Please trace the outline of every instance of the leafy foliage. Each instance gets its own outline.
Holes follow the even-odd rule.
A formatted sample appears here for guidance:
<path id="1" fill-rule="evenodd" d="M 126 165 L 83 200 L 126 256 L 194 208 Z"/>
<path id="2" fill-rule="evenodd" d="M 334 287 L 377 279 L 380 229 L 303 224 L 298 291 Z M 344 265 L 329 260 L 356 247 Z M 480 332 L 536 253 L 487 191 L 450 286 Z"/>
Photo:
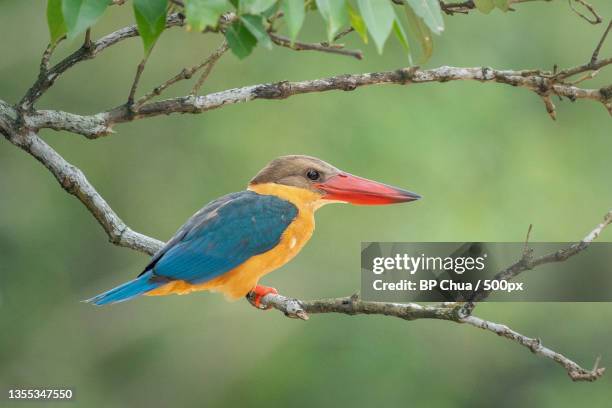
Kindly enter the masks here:
<path id="1" fill-rule="evenodd" d="M 510 0 L 473 0 L 476 7 L 480 12 L 487 14 L 497 7 L 499 9 L 505 12 L 509 10 L 510 6 Z"/>
<path id="2" fill-rule="evenodd" d="M 420 45 L 422 54 L 421 61 L 425 61 L 429 59 L 433 52 L 433 44 L 432 33 L 428 26 L 416 15 L 412 8 L 406 6 L 405 12 L 408 23 L 408 28 L 414 38 L 416 38 Z"/>
<path id="3" fill-rule="evenodd" d="M 382 53 L 384 45 L 390 33 L 396 17 L 393 7 L 390 1 L 382 0 L 357 0 L 357 3 L 366 25 L 375 43 L 379 53 Z"/>
<path id="4" fill-rule="evenodd" d="M 494 0 L 496 7 L 505 12 L 509 10 L 510 6 L 510 0 Z"/>
<path id="5" fill-rule="evenodd" d="M 410 47 L 406 33 L 401 23 L 397 17 L 396 17 L 393 22 L 393 30 L 401 45 L 405 48 L 407 52 L 410 52 Z"/>
<path id="6" fill-rule="evenodd" d="M 156 41 L 163 31 L 165 27 L 167 4 L 167 0 L 133 0 L 133 5 L 136 22 L 143 44 L 146 53 L 149 53 Z"/>
<path id="7" fill-rule="evenodd" d="M 445 29 L 439 2 L 438 0 L 406 0 L 408 4 L 417 15 L 421 17 L 432 32 L 439 34 Z"/>
<path id="8" fill-rule="evenodd" d="M 326 22 L 328 40 L 332 43 L 334 36 L 348 23 L 348 11 L 344 0 L 316 0 L 316 4 L 321 15 Z"/>
<path id="9" fill-rule="evenodd" d="M 217 28 L 218 21 L 223 12 L 229 9 L 230 5 L 227 0 L 185 0 L 185 9 L 187 17 L 188 29 L 200 32 L 208 27 Z"/>
<path id="10" fill-rule="evenodd" d="M 170 11 L 179 9 L 186 15 L 187 29 L 195 32 L 210 31 L 219 31 L 224 34 L 233 53 L 241 59 L 249 56 L 258 43 L 269 49 L 273 46 L 269 33 L 285 28 L 291 41 L 296 42 L 308 14 L 318 14 L 325 23 L 327 41 L 332 43 L 341 31 L 351 28 L 355 30 L 365 44 L 371 36 L 380 54 L 392 31 L 408 53 L 411 49 L 407 32 L 420 44 L 425 60 L 432 54 L 432 33 L 439 34 L 444 30 L 444 23 L 438 0 L 405 0 L 403 5 L 387 0 L 183 0 L 184 6 L 176 6 L 182 3 L 166 0 L 132 0 L 134 15 L 144 48 L 145 54 L 149 53 L 164 29 L 167 15 Z M 108 0 L 47 0 L 47 19 L 51 40 L 55 42 L 64 35 L 73 38 L 82 33 L 97 21 L 112 2 Z M 485 13 L 496 7 L 505 10 L 508 6 L 508 0 L 475 0 L 477 7 Z M 223 13 L 228 13 L 225 22 L 220 24 Z"/>
<path id="11" fill-rule="evenodd" d="M 60 38 L 65 35 L 67 30 L 65 24 L 62 12 L 62 4 L 61 0 L 49 0 L 47 6 L 47 21 L 51 38 L 51 42 L 54 43 Z"/>
<path id="12" fill-rule="evenodd" d="M 244 15 L 239 18 L 248 30 L 256 39 L 256 40 L 270 50 L 272 47 L 272 43 L 269 36 L 264 24 L 262 16 L 255 15 L 249 14 Z"/>
<path id="13" fill-rule="evenodd" d="M 347 7 L 349 15 L 350 23 L 351 27 L 359 34 L 363 42 L 366 44 L 368 43 L 367 27 L 363 19 L 359 13 L 355 11 L 355 9 L 347 2 Z"/>
<path id="14" fill-rule="evenodd" d="M 63 26 L 66 31 L 68 38 L 74 38 L 85 31 L 89 27 L 95 23 L 102 15 L 109 4 L 109 0 L 61 0 L 61 17 L 56 8 L 54 12 L 54 20 L 59 24 L 55 25 L 55 30 L 61 30 L 62 23 L 59 22 L 59 19 L 63 19 Z M 57 8 L 58 1 L 53 1 Z"/>
<path id="15" fill-rule="evenodd" d="M 277 1 L 275 0 L 239 0 L 239 4 L 238 11 L 239 13 L 252 14 L 260 14 L 274 6 Z"/>
<path id="16" fill-rule="evenodd" d="M 300 30 L 303 24 L 305 17 L 305 6 L 303 0 L 281 0 L 281 9 L 284 14 L 285 20 L 288 26 L 289 36 L 292 41 L 295 41 Z"/>
<path id="17" fill-rule="evenodd" d="M 225 34 L 228 44 L 232 51 L 237 57 L 242 59 L 250 55 L 257 43 L 257 39 L 245 26 L 242 21 L 237 21 L 230 25 L 226 30 Z"/>

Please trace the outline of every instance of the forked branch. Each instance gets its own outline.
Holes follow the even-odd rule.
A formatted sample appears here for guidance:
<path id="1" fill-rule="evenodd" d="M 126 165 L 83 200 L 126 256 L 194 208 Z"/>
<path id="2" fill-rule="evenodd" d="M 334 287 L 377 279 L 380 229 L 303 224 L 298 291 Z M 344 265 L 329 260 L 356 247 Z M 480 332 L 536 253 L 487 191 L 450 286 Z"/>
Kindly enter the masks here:
<path id="1" fill-rule="evenodd" d="M 595 8 L 585 0 L 567 0 L 570 8 L 575 14 L 586 21 L 591 24 L 598 24 L 602 22 L 602 18 Z M 478 8 L 474 0 L 454 1 L 438 0 L 442 11 L 448 15 L 461 14 L 466 14 Z M 528 3 L 540 0 L 512 0 L 508 0 L 509 7 L 509 11 L 515 11 L 514 6 L 521 3 Z M 405 0 L 393 0 L 395 3 L 402 4 Z M 584 8 L 587 14 L 583 13 L 579 8 Z M 551 2 L 553 0 L 541 0 L 541 1 Z"/>
<path id="2" fill-rule="evenodd" d="M 554 78 L 551 72 L 532 70 L 523 71 L 499 70 L 486 67 L 463 68 L 443 66 L 438 68 L 424 70 L 417 67 L 405 68 L 392 71 L 342 75 L 319 79 L 295 82 L 287 81 L 247 86 L 199 96 L 190 95 L 146 103 L 138 107 L 138 111 L 134 113 L 124 104 L 108 111 L 92 115 L 79 115 L 66 112 L 50 110 L 37 110 L 23 115 L 23 120 L 27 127 L 35 131 L 46 128 L 69 131 L 93 139 L 110 134 L 115 124 L 124 123 L 151 117 L 176 113 L 201 113 L 239 103 L 243 103 L 260 99 L 285 99 L 296 95 L 325 92 L 334 90 L 351 91 L 364 86 L 387 84 L 402 85 L 406 86 L 430 82 L 446 83 L 452 81 L 472 81 L 503 84 L 527 89 L 542 97 L 549 97 L 554 95 L 572 100 L 591 100 L 601 103 L 612 115 L 612 85 L 596 89 L 581 88 Z M 599 69 L 612 63 L 612 58 L 608 58 L 588 67 L 583 66 L 570 72 L 576 73 Z"/>
<path id="3" fill-rule="evenodd" d="M 288 317 L 308 320 L 310 314 L 335 313 L 350 315 L 369 314 L 389 316 L 406 320 L 429 319 L 436 319 L 452 321 L 461 324 L 466 324 L 489 331 L 515 342 L 527 348 L 535 354 L 551 359 L 563 367 L 573 381 L 594 381 L 603 376 L 605 368 L 598 366 L 601 359 L 597 358 L 592 369 L 585 369 L 564 355 L 544 346 L 539 339 L 525 336 L 504 325 L 484 320 L 471 314 L 477 300 L 482 300 L 489 294 L 483 291 L 473 302 L 464 304 L 453 303 L 431 306 L 412 303 L 398 303 L 362 301 L 357 294 L 350 297 L 323 299 L 308 301 L 290 298 L 277 294 L 268 294 L 260 301 L 263 306 L 279 310 Z M 500 272 L 495 278 L 509 280 L 524 271 L 547 263 L 562 262 L 578 254 L 588 247 L 612 221 L 612 210 L 606 214 L 603 221 L 599 224 L 579 242 L 565 249 L 533 259 L 530 257 L 531 251 L 526 247 L 521 259 L 511 266 Z"/>

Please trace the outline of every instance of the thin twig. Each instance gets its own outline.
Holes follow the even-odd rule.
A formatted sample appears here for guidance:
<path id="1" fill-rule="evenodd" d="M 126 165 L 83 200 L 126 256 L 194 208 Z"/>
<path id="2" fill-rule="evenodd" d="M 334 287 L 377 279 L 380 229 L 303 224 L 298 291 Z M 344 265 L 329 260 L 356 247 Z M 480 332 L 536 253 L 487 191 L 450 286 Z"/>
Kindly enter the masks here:
<path id="1" fill-rule="evenodd" d="M 596 63 L 598 59 L 599 53 L 610 31 L 612 27 L 612 20 L 611 20 L 608 25 L 596 47 L 593 53 L 590 61 L 592 65 L 596 64 Z"/>
<path id="2" fill-rule="evenodd" d="M 529 349 L 534 354 L 548 358 L 562 366 L 573 381 L 595 381 L 604 375 L 605 368 L 599 366 L 600 358 L 596 359 L 593 369 L 585 369 L 564 355 L 545 347 L 539 339 L 527 337 L 515 331 L 504 325 L 484 320 L 473 315 L 463 316 L 461 306 L 456 304 L 431 306 L 409 303 L 372 302 L 360 300 L 358 296 L 354 295 L 350 297 L 323 299 L 307 301 L 291 298 L 278 294 L 268 294 L 261 299 L 262 306 L 276 309 L 282 312 L 286 317 L 309 320 L 311 314 L 332 313 L 338 313 L 352 316 L 361 314 L 372 315 L 381 315 L 399 318 L 404 320 L 433 319 L 445 320 L 469 325 L 486 330 L 513 341 Z"/>
<path id="3" fill-rule="evenodd" d="M 579 16 L 588 22 L 592 24 L 598 24 L 602 22 L 602 18 L 595 10 L 593 6 L 584 0 L 568 0 L 568 3 L 571 9 Z M 591 19 L 582 13 L 573 6 L 573 1 L 585 7 L 592 15 L 593 19 Z"/>
<path id="4" fill-rule="evenodd" d="M 221 46 L 218 47 L 207 59 L 204 63 L 205 68 L 202 74 L 196 83 L 191 90 L 190 95 L 195 96 L 199 91 L 203 84 L 206 80 L 210 74 L 216 63 L 228 49 L 228 43 L 224 40 Z"/>
<path id="5" fill-rule="evenodd" d="M 91 28 L 88 28 L 85 33 L 85 36 L 83 46 L 84 48 L 89 50 L 92 46 L 91 33 Z"/>
<path id="6" fill-rule="evenodd" d="M 568 0 L 570 8 L 579 16 L 592 24 L 598 24 L 602 22 L 601 17 L 597 12 L 594 7 L 584 0 Z M 476 9 L 476 5 L 473 0 L 469 0 L 450 3 L 442 0 L 438 0 L 442 11 L 446 14 L 451 16 L 455 14 L 467 14 Z M 592 15 L 594 19 L 591 19 L 581 13 L 573 6 L 572 1 L 575 1 L 585 7 Z M 509 2 L 510 6 L 521 3 L 527 3 L 537 1 L 535 0 L 510 0 Z M 398 4 L 404 4 L 404 0 L 392 0 Z M 514 11 L 514 9 L 510 7 L 509 11 Z M 549 2 L 552 0 L 543 0 Z"/>
<path id="7" fill-rule="evenodd" d="M 577 80 L 570 82 L 570 84 L 575 86 L 576 85 L 587 80 L 593 79 L 595 77 L 600 73 L 600 70 L 594 70 L 596 71 L 589 72 L 585 74 Z"/>
<path id="8" fill-rule="evenodd" d="M 355 29 L 351 26 L 341 31 L 337 34 L 334 36 L 333 40 L 334 42 L 355 31 Z"/>
<path id="9" fill-rule="evenodd" d="M 529 242 L 530 240 L 533 227 L 533 224 L 530 224 L 527 231 L 525 241 L 524 240 L 523 257 L 525 259 L 532 259 L 533 249 L 529 247 Z"/>
<path id="10" fill-rule="evenodd" d="M 47 75 L 39 76 L 35 83 L 31 86 L 18 104 L 22 111 L 28 111 L 34 104 L 55 82 L 62 74 L 80 62 L 93 58 L 106 49 L 126 39 L 138 36 L 138 31 L 136 25 L 131 25 L 113 32 L 91 43 L 90 47 L 81 47 L 48 70 Z M 184 25 L 184 17 L 179 13 L 169 14 L 166 20 L 166 28 L 174 27 Z"/>
<path id="11" fill-rule="evenodd" d="M 40 67 L 39 75 L 45 75 L 49 72 L 49 68 L 50 60 L 52 56 L 60 42 L 66 39 L 66 35 L 64 35 L 54 42 L 50 43 L 49 44 L 43 53 L 41 60 Z"/>
<path id="12" fill-rule="evenodd" d="M 130 91 L 127 101 L 127 105 L 133 112 L 134 108 L 134 99 L 135 95 L 140 79 L 145 67 L 151 52 L 147 52 L 145 56 L 138 65 L 136 72 Z"/>
<path id="13" fill-rule="evenodd" d="M 557 119 L 556 111 L 556 108 L 549 94 L 543 94 L 545 95 L 541 95 L 542 100 L 544 103 L 547 112 L 553 121 Z"/>
<path id="14" fill-rule="evenodd" d="M 590 59 L 586 64 L 556 72 L 551 78 L 553 81 L 561 81 L 574 75 L 590 71 L 596 71 L 608 65 L 612 64 L 612 58 L 599 59 L 599 53 L 612 27 L 612 20 L 611 20 L 600 39 L 593 52 Z"/>
<path id="15" fill-rule="evenodd" d="M 509 328 L 508 326 L 484 320 L 475 316 L 468 316 L 460 322 L 492 332 L 500 336 L 515 342 L 527 348 L 533 353 L 540 356 L 548 358 L 562 366 L 573 381 L 587 381 L 592 382 L 602 377 L 605 371 L 605 367 L 599 367 L 600 357 L 596 359 L 593 368 L 589 370 L 582 367 L 564 355 L 554 351 L 544 346 L 540 339 L 527 337 Z"/>
<path id="16" fill-rule="evenodd" d="M 133 105 L 133 110 L 138 111 L 139 107 L 154 97 L 159 95 L 169 87 L 182 80 L 190 79 L 193 75 L 195 73 L 205 66 L 208 71 L 207 76 L 212 68 L 212 66 L 228 49 L 227 43 L 224 40 L 221 46 L 220 46 L 202 62 L 189 68 L 184 68 L 176 75 L 158 86 L 137 100 Z"/>
<path id="17" fill-rule="evenodd" d="M 496 274 L 493 280 L 511 280 L 526 270 L 530 270 L 540 265 L 552 263 L 562 262 L 584 251 L 601 233 L 606 227 L 612 223 L 612 210 L 606 214 L 603 221 L 585 236 L 581 241 L 561 250 L 535 258 L 532 257 L 531 252 L 524 251 L 522 256 L 518 261 Z M 470 302 L 475 303 L 481 301 L 488 297 L 492 291 L 487 291 L 481 288 L 480 290 L 473 293 Z"/>
<path id="18" fill-rule="evenodd" d="M 359 50 L 349 50 L 341 48 L 338 45 L 334 46 L 325 45 L 317 43 L 307 43 L 295 41 L 293 42 L 288 38 L 273 33 L 269 33 L 271 40 L 276 44 L 283 47 L 289 48 L 296 51 L 317 51 L 342 55 L 349 56 L 360 60 L 363 59 L 363 53 Z"/>
<path id="19" fill-rule="evenodd" d="M 575 75 L 589 71 L 598 70 L 608 65 L 612 64 L 612 57 L 604 59 L 598 60 L 594 63 L 590 61 L 587 63 L 582 65 L 559 71 L 554 75 L 550 78 L 556 81 L 565 79 Z"/>
<path id="20" fill-rule="evenodd" d="M 456 13 L 464 14 L 468 14 L 471 10 L 475 9 L 475 3 L 471 0 L 461 2 L 447 3 L 441 0 L 439 2 L 442 11 L 449 15 L 453 15 Z"/>

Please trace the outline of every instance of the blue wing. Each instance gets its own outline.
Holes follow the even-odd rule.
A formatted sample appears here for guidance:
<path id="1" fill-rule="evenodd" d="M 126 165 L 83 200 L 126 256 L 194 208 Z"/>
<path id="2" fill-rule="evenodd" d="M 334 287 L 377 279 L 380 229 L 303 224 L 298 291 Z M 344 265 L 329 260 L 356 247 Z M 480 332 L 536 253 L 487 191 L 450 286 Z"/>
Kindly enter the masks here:
<path id="1" fill-rule="evenodd" d="M 228 195 L 212 202 L 196 213 L 154 257 L 143 272 L 152 271 L 156 276 L 174 280 L 179 279 L 194 283 L 205 282 L 233 269 L 253 256 L 270 250 L 278 244 L 284 231 L 296 217 L 298 210 L 293 204 L 274 196 L 262 195 L 248 191 Z"/>

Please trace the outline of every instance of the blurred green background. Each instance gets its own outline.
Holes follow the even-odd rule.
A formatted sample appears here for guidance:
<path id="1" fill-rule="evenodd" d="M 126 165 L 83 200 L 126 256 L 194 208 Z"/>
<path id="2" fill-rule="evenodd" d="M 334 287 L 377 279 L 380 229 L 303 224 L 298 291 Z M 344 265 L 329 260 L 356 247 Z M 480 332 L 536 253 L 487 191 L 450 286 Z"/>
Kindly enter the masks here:
<path id="1" fill-rule="evenodd" d="M 612 395 L 610 373 L 596 383 L 572 383 L 561 367 L 491 333 L 442 321 L 405 321 L 382 317 L 314 316 L 308 323 L 286 319 L 278 312 L 259 312 L 243 301 L 228 303 L 219 295 L 205 293 L 142 299 L 100 309 L 78 302 L 135 276 L 147 262 L 147 256 L 111 245 L 97 223 L 77 200 L 65 193 L 41 165 L 6 141 L 0 142 L 0 387 L 66 386 L 74 388 L 78 407 L 142 406 L 396 406 L 605 406 Z M 81 168 L 99 191 L 133 229 L 166 240 L 196 209 L 222 194 L 243 189 L 250 177 L 277 155 L 296 153 L 315 155 L 347 171 L 411 189 L 426 197 L 413 205 L 382 207 L 328 206 L 317 214 L 317 232 L 295 261 L 263 279 L 286 295 L 305 298 L 349 295 L 360 287 L 359 250 L 361 241 L 522 241 L 529 223 L 534 223 L 533 241 L 569 241 L 581 239 L 612 206 L 612 126 L 604 107 L 591 101 L 557 103 L 559 120 L 553 123 L 539 98 L 524 89 L 476 82 L 364 88 L 351 93 L 310 94 L 281 101 L 256 101 L 198 115 L 160 117 L 117 126 L 115 135 L 93 141 L 71 134 L 46 131 L 41 135 L 68 160 Z M 573 14 L 565 1 L 518 5 L 515 13 L 445 17 L 447 31 L 435 40 L 434 57 L 425 65 L 486 66 L 511 69 L 563 67 L 586 63 L 605 25 L 592 26 Z M 612 304 L 511 304 L 481 304 L 476 313 L 534 337 L 589 368 L 599 353 L 605 365 L 612 365 Z M 346 42 L 365 51 L 365 61 L 325 54 L 258 49 L 245 62 L 226 55 L 203 88 L 205 92 L 270 81 L 308 79 L 337 74 L 399 68 L 408 60 L 395 40 L 391 38 L 382 57 L 353 37 Z M 40 101 L 39 107 L 91 113 L 124 103 L 142 48 L 134 38 L 73 69 Z M 48 37 L 42 2 L 1 1 L 0 98 L 15 104 L 33 81 Z M 173 29 L 164 34 L 147 67 L 140 91 L 148 90 L 213 49 L 221 38 Z M 114 7 L 93 30 L 95 38 L 133 21 L 128 7 Z M 314 15 L 301 36 L 305 41 L 323 38 L 323 28 Z M 612 3 L 606 0 L 592 1 L 607 20 L 612 16 Z M 610 84 L 612 75 L 604 72 L 587 86 Z M 64 43 L 55 58 L 65 55 L 80 43 Z M 183 83 L 167 95 L 184 94 L 191 86 Z M 605 57 L 612 53 L 611 40 L 601 52 Z M 600 239 L 612 241 L 612 231 L 606 231 Z"/>

